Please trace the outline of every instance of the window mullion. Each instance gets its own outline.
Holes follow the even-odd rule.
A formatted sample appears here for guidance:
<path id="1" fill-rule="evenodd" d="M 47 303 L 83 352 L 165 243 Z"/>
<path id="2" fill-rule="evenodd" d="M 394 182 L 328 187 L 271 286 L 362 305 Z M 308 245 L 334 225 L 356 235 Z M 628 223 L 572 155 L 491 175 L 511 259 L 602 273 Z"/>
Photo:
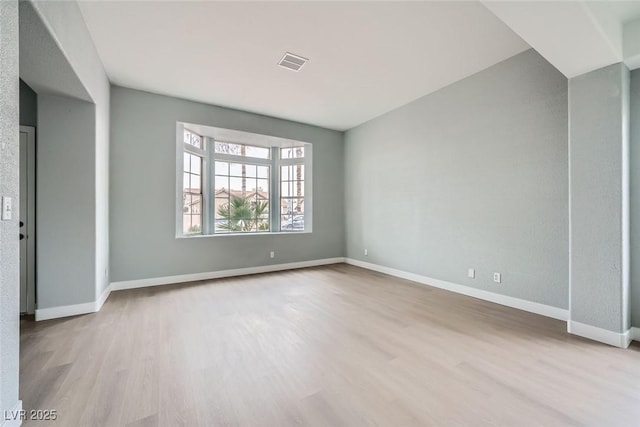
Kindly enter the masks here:
<path id="1" fill-rule="evenodd" d="M 272 147 L 271 186 L 270 204 L 271 204 L 270 214 L 272 227 L 271 228 L 272 232 L 277 232 L 281 231 L 280 226 L 280 214 L 281 210 L 280 201 L 280 151 L 279 147 Z"/>
<path id="2" fill-rule="evenodd" d="M 271 165 L 273 160 L 244 156 L 239 156 L 227 154 L 217 153 L 212 153 L 213 158 L 216 160 L 229 162 L 236 163 L 243 163 L 265 165 Z"/>
<path id="3" fill-rule="evenodd" d="M 212 194 L 214 174 L 214 168 L 213 163 L 211 160 L 211 155 L 210 144 L 207 137 L 203 137 L 203 145 L 205 148 L 203 158 L 203 166 L 202 164 L 203 178 L 202 182 L 203 206 L 202 218 L 203 224 L 203 234 L 212 234 L 212 221 L 211 217 L 212 213 Z"/>
<path id="4" fill-rule="evenodd" d="M 201 157 L 206 155 L 206 151 L 185 143 L 184 146 L 184 152 L 186 152 L 194 155 L 201 156 Z"/>

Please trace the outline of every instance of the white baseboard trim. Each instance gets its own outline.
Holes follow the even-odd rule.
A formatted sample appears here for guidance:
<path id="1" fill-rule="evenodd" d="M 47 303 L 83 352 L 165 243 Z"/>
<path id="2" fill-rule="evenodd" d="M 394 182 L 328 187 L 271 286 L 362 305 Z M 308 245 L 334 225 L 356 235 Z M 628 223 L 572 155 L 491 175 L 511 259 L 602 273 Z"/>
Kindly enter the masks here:
<path id="1" fill-rule="evenodd" d="M 36 309 L 35 314 L 35 320 L 39 321 L 86 314 L 97 312 L 100 310 L 110 294 L 112 289 L 110 284 L 103 292 L 100 297 L 96 301 L 85 303 L 63 306 L 40 309 Z"/>
<path id="2" fill-rule="evenodd" d="M 110 283 L 103 292 L 99 299 L 95 302 L 96 307 L 95 312 L 99 311 L 102 307 L 106 301 L 110 294 L 112 290 L 112 287 Z"/>
<path id="3" fill-rule="evenodd" d="M 567 321 L 569 317 L 568 310 L 504 295 L 498 294 L 488 291 L 470 287 L 399 270 L 349 258 L 345 258 L 345 262 L 352 265 L 402 278 L 426 285 L 488 301 L 502 305 L 526 311 L 560 320 Z"/>
<path id="4" fill-rule="evenodd" d="M 111 290 L 114 291 L 146 287 L 189 282 L 245 275 L 255 274 L 295 269 L 318 266 L 341 263 L 346 260 L 342 257 L 298 262 L 268 265 L 264 266 L 253 267 L 207 272 L 180 275 L 116 282 L 111 282 Z"/>
<path id="5" fill-rule="evenodd" d="M 19 399 L 13 409 L 9 410 L 3 412 L 3 416 L 0 420 L 0 427 L 18 427 L 22 425 L 22 420 L 24 416 L 22 412 L 22 401 Z"/>
<path id="6" fill-rule="evenodd" d="M 633 328 L 623 333 L 618 333 L 597 327 L 570 320 L 567 323 L 567 331 L 572 334 L 576 335 L 613 346 L 622 348 L 626 348 L 629 346 L 632 339 L 632 329 L 636 329 L 638 328 Z"/>
<path id="7" fill-rule="evenodd" d="M 635 341 L 639 341 L 640 343 L 640 327 L 632 327 L 630 330 L 630 339 Z"/>
<path id="8" fill-rule="evenodd" d="M 100 297 L 95 301 L 87 303 L 54 307 L 42 309 L 36 309 L 35 316 L 36 321 L 46 320 L 98 312 L 102 307 L 112 291 L 179 283 L 245 275 L 287 270 L 332 264 L 342 263 L 346 260 L 342 257 L 331 258 L 299 262 L 226 270 L 164 277 L 117 282 L 113 282 L 105 289 Z"/>

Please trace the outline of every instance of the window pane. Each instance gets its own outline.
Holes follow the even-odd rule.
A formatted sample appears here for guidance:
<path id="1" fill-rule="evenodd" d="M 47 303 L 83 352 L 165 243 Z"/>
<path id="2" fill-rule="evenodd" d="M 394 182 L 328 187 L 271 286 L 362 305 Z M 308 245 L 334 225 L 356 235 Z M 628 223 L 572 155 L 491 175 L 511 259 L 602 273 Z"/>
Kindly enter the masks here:
<path id="1" fill-rule="evenodd" d="M 296 198 L 292 200 L 292 203 L 294 215 L 297 214 L 303 214 L 304 212 L 304 199 L 302 198 Z"/>
<path id="2" fill-rule="evenodd" d="M 256 178 L 256 165 L 245 165 L 246 175 L 248 177 Z"/>
<path id="3" fill-rule="evenodd" d="M 197 174 L 200 175 L 201 173 L 201 164 L 202 160 L 199 156 L 191 155 L 191 173 Z"/>
<path id="4" fill-rule="evenodd" d="M 229 225 L 229 200 L 226 198 L 215 198 L 215 232 L 228 232 L 230 228 Z"/>
<path id="5" fill-rule="evenodd" d="M 289 199 L 281 199 L 281 215 L 286 216 L 291 216 L 292 212 L 292 207 L 291 200 Z"/>
<path id="6" fill-rule="evenodd" d="M 257 187 L 256 187 L 258 191 L 264 194 L 266 194 L 266 197 L 268 197 L 269 189 L 269 183 L 268 179 L 258 179 L 257 182 Z"/>
<path id="7" fill-rule="evenodd" d="M 225 141 L 215 141 L 215 153 L 225 154 L 238 156 L 259 158 L 264 159 L 270 159 L 270 149 L 266 147 L 261 147 L 242 144 L 223 142 Z"/>
<path id="8" fill-rule="evenodd" d="M 230 166 L 230 175 L 233 176 L 242 176 L 242 164 L 236 163 L 231 163 Z"/>
<path id="9" fill-rule="evenodd" d="M 243 185 L 243 178 L 231 177 L 229 180 L 229 184 L 232 195 L 237 195 L 241 194 Z"/>
<path id="10" fill-rule="evenodd" d="M 190 154 L 185 152 L 184 155 L 183 153 L 184 159 L 183 169 L 186 173 L 187 172 L 190 170 Z"/>
<path id="11" fill-rule="evenodd" d="M 294 180 L 298 179 L 303 180 L 304 178 L 304 165 L 292 165 L 288 166 L 281 166 L 281 180 Z"/>
<path id="12" fill-rule="evenodd" d="M 221 219 L 229 220 L 229 199 L 225 198 L 215 198 L 215 216 L 216 220 Z"/>
<path id="13" fill-rule="evenodd" d="M 191 198 L 191 203 L 190 212 L 193 214 L 201 214 L 202 210 L 201 209 L 202 201 L 202 197 L 199 195 L 192 195 Z"/>
<path id="14" fill-rule="evenodd" d="M 304 197 L 304 181 L 287 181 L 281 183 L 281 197 Z"/>
<path id="15" fill-rule="evenodd" d="M 248 196 L 253 195 L 253 194 L 256 190 L 256 179 L 254 178 L 245 178 L 246 184 L 247 197 Z"/>
<path id="16" fill-rule="evenodd" d="M 286 216 L 281 219 L 281 231 L 304 231 L 304 215 L 294 215 L 292 216 Z"/>
<path id="17" fill-rule="evenodd" d="M 219 141 L 215 141 L 215 152 L 217 153 L 235 155 L 241 155 L 241 145 L 239 144 L 230 143 Z"/>
<path id="18" fill-rule="evenodd" d="M 281 198 L 281 215 L 295 215 L 304 213 L 304 198 Z"/>
<path id="19" fill-rule="evenodd" d="M 281 185 L 281 197 L 289 197 L 293 196 L 293 189 L 292 182 L 288 181 L 289 182 L 282 182 Z"/>
<path id="20" fill-rule="evenodd" d="M 202 147 L 202 140 L 200 136 L 192 133 L 191 136 L 191 145 L 200 148 Z"/>
<path id="21" fill-rule="evenodd" d="M 280 179 L 283 180 L 290 180 L 292 175 L 292 166 L 281 166 L 281 175 Z"/>
<path id="22" fill-rule="evenodd" d="M 215 189 L 216 197 L 219 197 L 218 193 L 222 191 L 226 192 L 226 196 L 228 196 L 229 182 L 229 178 L 225 176 L 215 176 Z"/>
<path id="23" fill-rule="evenodd" d="M 269 203 L 268 199 L 266 200 L 258 198 L 255 202 L 256 207 L 255 210 L 255 216 L 259 218 L 268 219 L 269 217 Z"/>
<path id="24" fill-rule="evenodd" d="M 183 213 L 188 214 L 190 214 L 191 202 L 191 195 L 187 193 L 183 193 Z"/>
<path id="25" fill-rule="evenodd" d="M 198 175 L 191 174 L 190 178 L 190 187 L 193 192 L 198 193 L 200 192 L 201 186 L 201 177 L 202 176 Z"/>
<path id="26" fill-rule="evenodd" d="M 249 146 L 245 146 L 246 156 L 251 157 L 253 157 L 265 159 L 269 159 L 270 149 L 262 147 Z"/>
<path id="27" fill-rule="evenodd" d="M 187 192 L 190 188 L 190 174 L 188 173 L 184 173 L 183 176 L 183 187 Z"/>
<path id="28" fill-rule="evenodd" d="M 270 231 L 269 216 L 269 166 L 246 163 L 228 162 L 229 176 L 220 176 L 223 168 L 216 169 L 215 185 L 217 190 L 215 202 L 216 208 L 214 231 L 219 232 L 248 233 L 266 231 Z M 258 174 L 265 178 L 257 178 Z M 224 188 L 228 185 L 228 191 Z"/>
<path id="29" fill-rule="evenodd" d="M 281 199 L 281 231 L 304 231 L 304 219 L 303 199 L 295 198 L 297 199 Z"/>
<path id="30" fill-rule="evenodd" d="M 216 161 L 215 164 L 215 174 L 218 175 L 228 175 L 229 173 L 229 164 L 226 162 L 222 162 Z"/>
<path id="31" fill-rule="evenodd" d="M 192 215 L 191 218 L 191 223 L 190 232 L 195 233 L 200 233 L 202 232 L 201 219 L 201 215 Z"/>
<path id="32" fill-rule="evenodd" d="M 255 231 L 270 231 L 269 214 L 269 202 L 265 200 L 256 200 L 254 209 L 255 223 Z"/>
<path id="33" fill-rule="evenodd" d="M 293 147 L 291 148 L 283 148 L 280 150 L 282 159 L 303 158 L 304 156 L 304 147 Z"/>
<path id="34" fill-rule="evenodd" d="M 202 137 L 196 134 L 185 129 L 184 132 L 184 142 L 191 145 L 195 147 L 202 148 Z"/>
<path id="35" fill-rule="evenodd" d="M 183 232 L 184 234 L 188 234 L 191 227 L 191 215 L 189 214 L 184 214 L 183 217 Z"/>

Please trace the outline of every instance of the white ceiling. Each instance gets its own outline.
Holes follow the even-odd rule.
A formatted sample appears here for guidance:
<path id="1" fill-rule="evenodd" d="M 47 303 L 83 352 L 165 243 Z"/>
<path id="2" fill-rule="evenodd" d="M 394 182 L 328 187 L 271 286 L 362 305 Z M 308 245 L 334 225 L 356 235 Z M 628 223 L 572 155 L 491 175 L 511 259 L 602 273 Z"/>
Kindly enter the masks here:
<path id="1" fill-rule="evenodd" d="M 341 130 L 348 129 L 481 70 L 529 48 L 525 42 L 478 2 L 125 2 L 80 2 L 80 7 L 109 77 L 114 84 Z M 299 73 L 293 72 L 276 65 L 286 51 L 311 59 Z"/>
<path id="2" fill-rule="evenodd" d="M 582 0 L 530 1 L 504 1 L 482 0 L 486 7 L 490 10 L 566 76 L 570 78 L 616 63 L 623 61 L 632 69 L 640 67 L 640 30 L 640 1 L 618 1 L 606 0 L 602 1 Z"/>

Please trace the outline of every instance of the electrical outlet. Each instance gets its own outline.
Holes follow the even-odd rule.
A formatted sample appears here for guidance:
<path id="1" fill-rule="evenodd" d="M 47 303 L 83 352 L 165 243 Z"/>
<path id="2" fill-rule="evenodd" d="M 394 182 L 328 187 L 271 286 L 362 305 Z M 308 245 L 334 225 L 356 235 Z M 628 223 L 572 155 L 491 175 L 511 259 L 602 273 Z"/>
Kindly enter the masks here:
<path id="1" fill-rule="evenodd" d="M 469 268 L 468 271 L 468 278 L 475 278 L 475 269 L 471 268 Z"/>
<path id="2" fill-rule="evenodd" d="M 275 251 L 270 251 L 270 258 L 273 258 L 271 259 L 275 258 Z"/>
<path id="3" fill-rule="evenodd" d="M 493 281 L 497 283 L 501 283 L 501 273 L 495 272 L 493 274 Z"/>
<path id="4" fill-rule="evenodd" d="M 364 249 L 364 255 L 367 256 L 368 256 L 368 249 Z"/>

